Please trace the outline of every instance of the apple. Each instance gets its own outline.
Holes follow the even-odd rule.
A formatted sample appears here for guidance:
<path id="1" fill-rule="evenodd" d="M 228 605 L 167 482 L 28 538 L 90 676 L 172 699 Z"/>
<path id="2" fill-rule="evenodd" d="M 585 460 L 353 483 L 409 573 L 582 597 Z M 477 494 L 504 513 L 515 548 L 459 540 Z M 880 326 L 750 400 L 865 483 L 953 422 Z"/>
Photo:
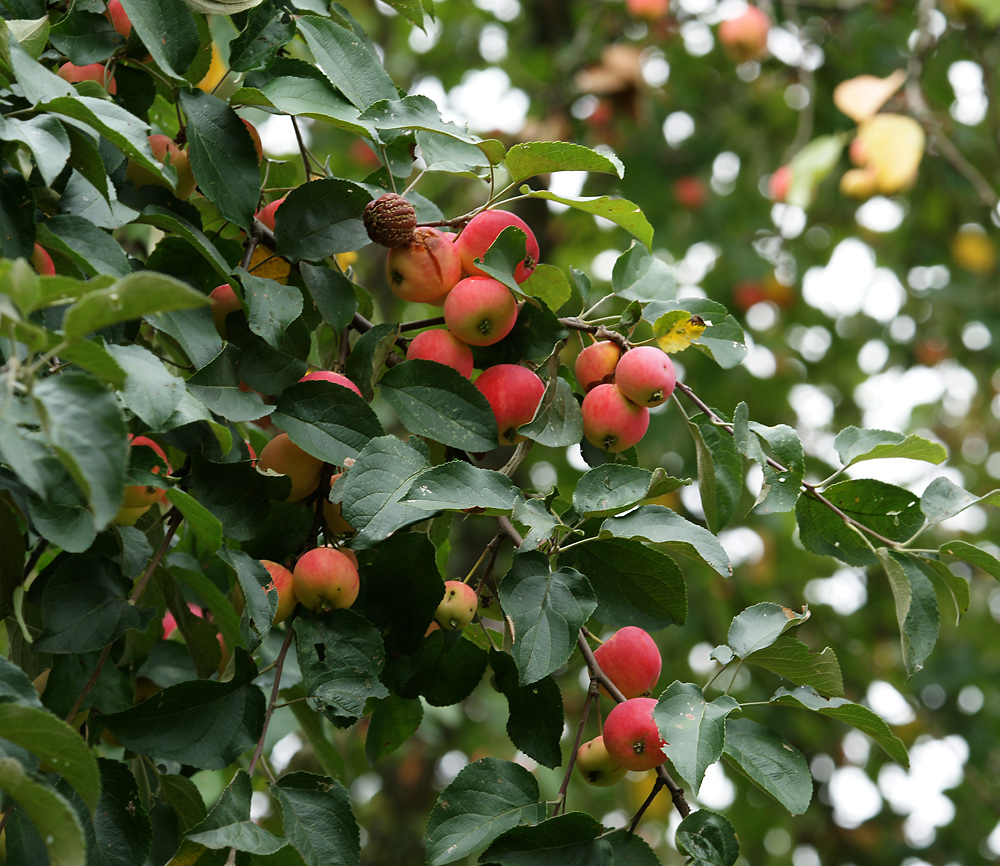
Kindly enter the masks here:
<path id="1" fill-rule="evenodd" d="M 652 690 L 660 676 L 662 661 L 658 647 L 650 635 L 642 629 L 634 626 L 627 626 L 620 629 L 594 651 L 594 657 L 602 669 L 627 699 L 648 695 Z"/>
<path id="2" fill-rule="evenodd" d="M 708 189 L 705 183 L 698 178 L 691 176 L 683 176 L 673 183 L 674 197 L 680 206 L 689 210 L 697 210 L 704 206 L 708 199 Z"/>
<path id="3" fill-rule="evenodd" d="M 545 385 L 538 375 L 525 367 L 515 364 L 499 364 L 486 369 L 479 375 L 474 383 L 490 405 L 496 418 L 500 444 L 511 445 L 523 441 L 525 437 L 517 434 L 517 428 L 532 421 L 544 394 Z"/>
<path id="4" fill-rule="evenodd" d="M 273 587 L 278 593 L 278 603 L 273 620 L 275 625 L 284 621 L 293 611 L 298 601 L 294 591 L 292 572 L 280 564 L 269 560 L 259 560 L 269 574 L 272 582 L 265 587 L 268 592 Z"/>
<path id="5" fill-rule="evenodd" d="M 642 771 L 656 768 L 665 762 L 666 756 L 662 750 L 663 741 L 653 718 L 653 711 L 657 702 L 655 698 L 635 697 L 616 705 L 609 713 L 604 723 L 603 734 L 604 744 L 611 759 L 627 770 Z"/>
<path id="6" fill-rule="evenodd" d="M 343 517 L 341 504 L 332 502 L 327 499 L 323 503 L 323 513 L 326 524 L 330 532 L 336 535 L 355 535 L 355 530 Z M 344 473 L 337 473 L 330 478 L 331 491 L 334 484 Z M 342 551 L 351 558 L 357 567 L 357 561 L 353 552 L 346 549 Z"/>
<path id="7" fill-rule="evenodd" d="M 168 608 L 163 617 L 161 623 L 164 639 L 168 639 L 177 629 L 177 622 L 172 612 Z M 204 618 L 204 612 L 201 607 L 189 602 L 187 605 L 189 611 L 193 614 L 198 617 Z"/>
<path id="8" fill-rule="evenodd" d="M 231 313 L 243 310 L 242 302 L 236 294 L 231 284 L 227 283 L 218 286 L 209 293 L 208 298 L 211 304 L 211 313 L 216 330 L 223 339 L 227 339 L 226 317 Z"/>
<path id="9" fill-rule="evenodd" d="M 458 282 L 445 299 L 443 312 L 446 325 L 453 334 L 467 344 L 478 346 L 490 346 L 502 340 L 513 328 L 517 318 L 517 306 L 513 293 L 504 285 L 491 277 L 471 276 Z"/>
<path id="10" fill-rule="evenodd" d="M 262 242 L 255 247 L 247 270 L 256 276 L 275 280 L 283 285 L 287 285 L 291 270 L 291 263 L 283 257 L 275 255 L 275 251 Z M 275 213 L 286 198 L 282 197 L 270 203 L 255 213 L 255 218 L 273 233 L 275 229 Z"/>
<path id="11" fill-rule="evenodd" d="M 584 398 L 581 408 L 583 418 L 585 439 L 593 445 L 610 453 L 617 453 L 633 446 L 641 440 L 649 426 L 649 413 L 646 407 L 637 405 L 628 399 L 615 384 L 601 384 L 592 389 Z"/>
<path id="12" fill-rule="evenodd" d="M 293 570 L 294 595 L 306 607 L 315 611 L 349 608 L 357 598 L 359 590 L 359 576 L 357 566 L 345 553 L 338 549 L 329 547 L 321 547 L 308 551 L 299 558 Z"/>
<path id="13" fill-rule="evenodd" d="M 755 59 L 766 53 L 768 33 L 771 25 L 768 16 L 756 6 L 750 6 L 740 15 L 723 21 L 719 24 L 718 37 L 720 42 L 731 57 L 739 63 Z"/>
<path id="14" fill-rule="evenodd" d="M 35 243 L 30 261 L 38 274 L 45 276 L 54 276 L 56 273 L 55 267 L 51 257 L 46 250 L 37 243 Z"/>
<path id="15" fill-rule="evenodd" d="M 425 331 L 418 334 L 410 341 L 406 353 L 407 360 L 420 359 L 435 361 L 453 368 L 466 378 L 470 378 L 474 365 L 474 359 L 469 345 L 458 339 L 447 329 L 438 328 Z"/>
<path id="16" fill-rule="evenodd" d="M 501 210 L 486 210 L 474 216 L 458 236 L 455 245 L 460 257 L 463 272 L 468 276 L 488 276 L 474 264 L 476 259 L 481 259 L 503 230 L 509 226 L 514 226 L 522 230 L 526 236 L 526 258 L 516 266 L 514 278 L 519 285 L 530 277 L 539 259 L 539 246 L 534 234 L 530 228 L 521 218 L 510 212 Z"/>
<path id="17" fill-rule="evenodd" d="M 280 433 L 270 440 L 264 447 L 257 462 L 257 470 L 268 470 L 289 476 L 292 482 L 292 488 L 286 501 L 298 501 L 315 491 L 319 483 L 323 462 L 304 451 L 292 442 L 286 433 Z"/>
<path id="18" fill-rule="evenodd" d="M 388 280 L 391 291 L 402 300 L 423 303 L 441 303 L 462 277 L 462 267 L 458 252 L 451 236 L 435 228 L 425 226 L 414 229 L 410 241 L 403 245 L 394 247 L 389 250 L 387 261 Z"/>
<path id="19" fill-rule="evenodd" d="M 444 629 L 458 631 L 463 629 L 472 622 L 478 607 L 478 595 L 472 587 L 459 580 L 450 580 L 445 582 L 445 591 L 444 596 L 435 613 L 434 620 Z"/>
<path id="20" fill-rule="evenodd" d="M 351 390 L 359 396 L 364 398 L 359 388 L 345 375 L 331 371 L 318 370 L 309 373 L 300 378 L 299 382 L 312 381 L 329 381 Z"/>
<path id="21" fill-rule="evenodd" d="M 876 171 L 870 168 L 854 168 L 846 171 L 841 177 L 839 187 L 842 194 L 848 197 L 865 200 L 878 193 L 878 176 Z"/>
<path id="22" fill-rule="evenodd" d="M 577 356 L 574 367 L 575 376 L 581 389 L 586 393 L 593 389 L 596 385 L 611 382 L 621 354 L 621 348 L 612 341 L 599 341 L 585 347 Z"/>
<path id="23" fill-rule="evenodd" d="M 111 22 L 115 31 L 127 40 L 131 34 L 132 28 L 132 24 L 127 14 L 122 6 L 121 0 L 110 0 L 107 9 L 107 16 Z"/>
<path id="24" fill-rule="evenodd" d="M 676 382 L 676 375 L 673 364 L 668 354 L 654 346 L 641 346 L 630 350 L 622 356 L 615 370 L 615 384 L 628 399 L 640 406 L 653 407 L 663 404 L 673 393 Z"/>
<path id="25" fill-rule="evenodd" d="M 391 248 L 408 244 L 418 223 L 414 206 L 403 196 L 390 192 L 368 202 L 363 211 L 363 221 L 368 237 L 372 242 Z"/>
<path id="26" fill-rule="evenodd" d="M 113 76 L 108 77 L 105 65 L 101 63 L 96 63 L 79 66 L 67 61 L 57 70 L 57 74 L 70 84 L 85 81 L 94 81 L 104 86 L 108 93 L 114 95 L 118 92 L 116 82 Z"/>
<path id="27" fill-rule="evenodd" d="M 627 774 L 627 769 L 619 765 L 609 754 L 605 745 L 603 736 L 599 736 L 579 746 L 576 762 L 576 768 L 587 783 L 599 787 L 607 787 L 613 785 L 622 779 Z"/>
<path id="28" fill-rule="evenodd" d="M 244 118 L 241 119 L 252 139 L 257 155 L 258 164 L 263 158 L 263 150 L 261 138 L 258 132 L 252 123 Z"/>
<path id="29" fill-rule="evenodd" d="M 268 204 L 256 212 L 255 217 L 271 231 L 274 232 L 275 228 L 275 215 L 276 211 L 284 201 L 285 196 Z"/>
<path id="30" fill-rule="evenodd" d="M 178 199 L 188 199 L 195 190 L 196 182 L 192 172 L 187 151 L 179 147 L 169 136 L 158 134 L 149 136 L 148 141 L 154 158 L 162 164 L 169 162 L 176 170 L 177 180 L 175 193 Z M 169 182 L 134 162 L 129 160 L 126 170 L 126 176 L 138 188 L 148 185 L 156 185 L 170 189 Z"/>
<path id="31" fill-rule="evenodd" d="M 792 174 L 791 167 L 787 164 L 781 166 L 773 172 L 768 181 L 768 194 L 771 199 L 776 202 L 785 202 L 791 187 L 792 181 Z"/>
<path id="32" fill-rule="evenodd" d="M 121 526 L 134 526 L 138 521 L 152 506 L 148 505 L 134 508 L 126 507 L 122 507 L 112 520 L 113 524 Z"/>
<path id="33" fill-rule="evenodd" d="M 137 509 L 152 505 L 164 497 L 164 490 L 154 486 L 130 485 L 125 488 L 123 507 L 129 509 Z M 154 474 L 169 474 L 171 469 L 165 453 L 159 444 L 145 436 L 132 437 L 129 441 L 130 447 L 147 447 L 153 451 L 157 463 L 149 470 Z M 147 454 L 144 462 L 151 462 L 151 457 Z"/>

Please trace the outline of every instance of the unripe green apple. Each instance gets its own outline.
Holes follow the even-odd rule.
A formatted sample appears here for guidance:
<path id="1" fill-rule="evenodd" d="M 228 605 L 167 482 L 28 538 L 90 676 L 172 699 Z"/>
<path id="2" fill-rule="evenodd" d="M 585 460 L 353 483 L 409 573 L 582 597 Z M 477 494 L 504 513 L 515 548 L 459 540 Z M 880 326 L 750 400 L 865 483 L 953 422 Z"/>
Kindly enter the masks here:
<path id="1" fill-rule="evenodd" d="M 94 81 L 104 86 L 108 93 L 114 96 L 117 92 L 117 86 L 114 76 L 108 77 L 105 65 L 101 63 L 95 63 L 78 66 L 70 62 L 66 62 L 58 69 L 57 74 L 70 84 L 85 81 Z"/>
<path id="2" fill-rule="evenodd" d="M 323 611 L 348 608 L 353 604 L 359 594 L 359 576 L 357 567 L 343 551 L 329 547 L 321 547 L 308 551 L 299 558 L 293 570 L 294 594 L 305 607 L 315 611 Z"/>
<path id="3" fill-rule="evenodd" d="M 54 264 L 48 252 L 37 243 L 35 243 L 30 261 L 38 274 L 44 276 L 54 276 L 56 272 Z"/>
<path id="4" fill-rule="evenodd" d="M 289 476 L 292 482 L 292 488 L 286 501 L 296 501 L 302 499 L 315 491 L 319 483 L 323 462 L 304 451 L 291 441 L 287 433 L 280 433 L 268 442 L 262 450 L 256 466 L 260 470 L 268 470 Z"/>
<path id="5" fill-rule="evenodd" d="M 581 408 L 583 418 L 585 439 L 593 445 L 610 453 L 618 453 L 638 443 L 649 427 L 649 410 L 632 402 L 613 384 L 601 384 L 592 389 L 584 398 Z"/>
<path id="6" fill-rule="evenodd" d="M 359 388 L 345 375 L 331 371 L 322 370 L 318 370 L 309 373 L 300 378 L 299 382 L 314 381 L 329 381 L 351 390 L 360 397 L 364 397 Z"/>
<path id="7" fill-rule="evenodd" d="M 125 488 L 123 503 L 123 508 L 130 509 L 136 509 L 148 507 L 164 497 L 164 490 L 154 486 L 130 485 Z M 165 453 L 158 443 L 145 436 L 139 436 L 130 438 L 130 447 L 145 447 L 151 449 L 155 457 L 148 454 L 143 455 L 143 463 L 156 463 L 149 469 L 154 475 L 167 475 L 172 471 Z"/>
<path id="8" fill-rule="evenodd" d="M 461 581 L 455 580 L 445 581 L 445 594 L 435 613 L 435 621 L 444 629 L 458 631 L 463 629 L 472 622 L 478 607 L 478 596 L 473 588 Z"/>
<path id="9" fill-rule="evenodd" d="M 768 33 L 771 25 L 768 16 L 756 6 L 750 6 L 741 15 L 722 21 L 719 25 L 718 35 L 720 43 L 731 57 L 739 63 L 758 58 L 766 53 Z"/>
<path id="10" fill-rule="evenodd" d="M 493 345 L 507 336 L 513 328 L 517 318 L 517 308 L 513 293 L 504 285 L 491 277 L 472 276 L 459 281 L 445 298 L 443 311 L 446 325 L 455 336 L 470 345 L 479 346 Z"/>
<path id="11" fill-rule="evenodd" d="M 490 405 L 496 418 L 500 444 L 511 445 L 523 441 L 525 437 L 517 434 L 517 428 L 532 421 L 544 394 L 545 385 L 538 375 L 525 367 L 515 364 L 499 364 L 484 370 L 474 383 Z"/>
<path id="12" fill-rule="evenodd" d="M 607 787 L 615 784 L 626 775 L 627 769 L 621 766 L 610 756 L 604 743 L 603 736 L 599 736 L 579 746 L 576 762 L 576 768 L 587 783 L 599 787 Z"/>
<path id="13" fill-rule="evenodd" d="M 127 507 L 122 507 L 112 520 L 113 524 L 121 526 L 134 526 L 139 519 L 153 506 L 147 505 L 133 508 Z"/>
<path id="14" fill-rule="evenodd" d="M 616 705 L 609 713 L 604 723 L 603 736 L 605 746 L 611 758 L 627 770 L 642 771 L 656 768 L 665 762 L 666 756 L 662 750 L 663 741 L 653 718 L 653 711 L 657 702 L 655 698 L 637 697 Z"/>
<path id="15" fill-rule="evenodd" d="M 534 234 L 530 228 L 521 218 L 510 212 L 495 209 L 484 211 L 475 216 L 465 227 L 455 242 L 460 258 L 463 272 L 468 276 L 488 276 L 474 264 L 476 259 L 482 259 L 489 248 L 503 230 L 509 226 L 514 226 L 522 230 L 526 236 L 526 258 L 516 266 L 514 278 L 519 285 L 530 277 L 539 259 L 539 246 Z"/>
<path id="16" fill-rule="evenodd" d="M 236 294 L 231 284 L 227 283 L 218 286 L 209 293 L 208 298 L 211 304 L 211 313 L 216 330 L 222 339 L 227 339 L 226 317 L 231 313 L 243 310 L 242 302 Z"/>
<path id="17" fill-rule="evenodd" d="M 410 242 L 390 249 L 387 258 L 388 283 L 393 294 L 405 301 L 440 304 L 461 278 L 461 261 L 451 236 L 435 228 L 423 226 L 414 229 Z"/>
<path id="18" fill-rule="evenodd" d="M 594 651 L 594 657 L 602 669 L 627 699 L 647 695 L 652 691 L 660 675 L 662 663 L 661 655 L 655 642 L 647 632 L 635 626 L 626 626 L 619 630 Z"/>
<path id="19" fill-rule="evenodd" d="M 642 346 L 630 350 L 622 356 L 616 368 L 614 383 L 628 399 L 640 406 L 653 407 L 660 405 L 670 398 L 674 390 L 676 382 L 676 375 L 673 364 L 668 354 L 654 346 Z"/>
<path id="20" fill-rule="evenodd" d="M 445 328 L 438 328 L 422 332 L 414 337 L 408 345 L 406 355 L 407 360 L 422 359 L 434 361 L 452 367 L 465 377 L 470 377 L 474 366 L 473 354 L 468 344 L 461 341 Z"/>
<path id="21" fill-rule="evenodd" d="M 188 199 L 195 190 L 196 182 L 191 169 L 188 152 L 177 145 L 168 135 L 156 134 L 149 137 L 148 141 L 154 158 L 162 164 L 170 163 L 176 171 L 177 179 L 175 194 L 180 199 Z M 130 160 L 126 168 L 126 176 L 138 188 L 147 185 L 155 185 L 170 189 L 169 183 L 165 180 L 147 169 Z"/>
<path id="22" fill-rule="evenodd" d="M 273 624 L 278 624 L 287 619 L 294 609 L 298 601 L 294 589 L 292 572 L 280 564 L 269 560 L 260 560 L 261 564 L 265 567 L 271 578 L 271 584 L 264 588 L 269 591 L 273 587 L 278 593 L 278 603 L 273 620 Z"/>
<path id="23" fill-rule="evenodd" d="M 583 348 L 577 357 L 574 366 L 574 371 L 578 384 L 585 394 L 598 385 L 611 382 L 621 354 L 621 348 L 612 341 L 599 341 Z"/>

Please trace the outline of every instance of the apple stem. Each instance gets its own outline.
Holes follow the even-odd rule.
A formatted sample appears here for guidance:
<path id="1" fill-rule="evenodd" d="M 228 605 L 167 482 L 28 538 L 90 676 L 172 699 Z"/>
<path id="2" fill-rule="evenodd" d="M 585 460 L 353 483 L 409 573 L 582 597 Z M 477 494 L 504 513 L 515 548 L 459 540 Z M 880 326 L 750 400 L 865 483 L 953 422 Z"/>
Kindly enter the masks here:
<path id="1" fill-rule="evenodd" d="M 583 733 L 590 709 L 598 694 L 598 682 L 592 679 L 588 690 L 586 699 L 581 712 L 581 716 L 573 747 L 567 764 L 567 768 L 562 781 L 553 813 L 553 817 L 557 816 L 566 807 L 566 797 L 569 783 L 582 740 Z"/>
<path id="2" fill-rule="evenodd" d="M 252 776 L 256 767 L 257 762 L 261 759 L 266 735 L 272 716 L 277 704 L 284 662 L 295 630 L 290 619 L 286 632 L 285 638 L 275 663 L 274 678 L 271 695 L 264 720 L 261 734 L 256 746 L 252 759 L 248 768 L 248 774 Z"/>

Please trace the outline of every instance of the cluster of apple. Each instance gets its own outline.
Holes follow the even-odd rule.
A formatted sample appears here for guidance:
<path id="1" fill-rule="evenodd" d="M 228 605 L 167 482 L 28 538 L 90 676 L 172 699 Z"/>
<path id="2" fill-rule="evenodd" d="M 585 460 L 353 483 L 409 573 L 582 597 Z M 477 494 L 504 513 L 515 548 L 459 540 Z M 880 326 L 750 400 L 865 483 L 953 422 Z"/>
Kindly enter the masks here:
<path id="1" fill-rule="evenodd" d="M 313 549 L 301 554 L 291 571 L 281 564 L 268 560 L 259 560 L 271 576 L 271 582 L 265 589 L 275 589 L 278 596 L 278 604 L 273 621 L 274 625 L 280 623 L 290 616 L 296 605 L 300 603 L 307 609 L 321 612 L 352 607 L 357 598 L 360 586 L 357 560 L 353 552 L 347 549 L 327 546 Z"/>
<path id="2" fill-rule="evenodd" d="M 662 748 L 664 744 L 652 714 L 657 701 L 649 695 L 660 676 L 662 661 L 658 648 L 650 635 L 638 627 L 628 626 L 619 630 L 594 651 L 594 659 L 626 699 L 615 705 L 604 720 L 603 734 L 583 744 L 579 747 L 576 763 L 577 770 L 589 784 L 602 787 L 613 785 L 624 777 L 627 771 L 644 771 L 658 767 L 667 760 Z"/>

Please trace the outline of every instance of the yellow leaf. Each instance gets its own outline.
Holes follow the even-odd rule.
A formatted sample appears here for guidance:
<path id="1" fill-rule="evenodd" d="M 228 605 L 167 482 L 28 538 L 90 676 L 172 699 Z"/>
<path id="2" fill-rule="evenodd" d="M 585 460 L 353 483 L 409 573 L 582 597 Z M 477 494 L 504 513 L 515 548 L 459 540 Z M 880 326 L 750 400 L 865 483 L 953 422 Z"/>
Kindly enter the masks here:
<path id="1" fill-rule="evenodd" d="M 254 250 L 248 270 L 254 276 L 273 279 L 286 286 L 291 270 L 291 266 L 287 259 L 276 255 L 267 246 L 259 245 Z"/>
<path id="2" fill-rule="evenodd" d="M 691 343 L 697 341 L 706 329 L 708 325 L 701 316 L 694 315 L 676 322 L 665 334 L 656 339 L 657 344 L 661 350 L 667 353 L 677 353 L 689 347 Z"/>
<path id="3" fill-rule="evenodd" d="M 862 75 L 840 83 L 834 90 L 833 99 L 836 106 L 853 120 L 860 123 L 874 116 L 902 85 L 907 78 L 904 70 L 897 70 L 884 79 L 869 75 Z"/>
<path id="4" fill-rule="evenodd" d="M 196 85 L 204 92 L 210 93 L 215 89 L 225 76 L 227 68 L 223 60 L 218 46 L 213 42 L 211 48 L 212 53 L 210 66 L 208 71 L 202 80 Z"/>

